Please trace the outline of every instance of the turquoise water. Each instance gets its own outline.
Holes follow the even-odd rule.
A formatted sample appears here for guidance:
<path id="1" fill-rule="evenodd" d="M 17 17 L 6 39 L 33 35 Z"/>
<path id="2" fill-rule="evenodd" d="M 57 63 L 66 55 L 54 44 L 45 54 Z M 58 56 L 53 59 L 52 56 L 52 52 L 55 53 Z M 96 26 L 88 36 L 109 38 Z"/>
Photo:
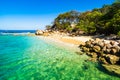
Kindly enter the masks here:
<path id="1" fill-rule="evenodd" d="M 105 72 L 98 69 L 98 65 L 94 63 L 90 62 L 85 62 L 84 60 L 88 57 L 84 55 L 81 55 L 83 56 L 78 55 L 74 52 L 70 51 L 67 50 L 62 47 L 57 46 L 47 43 L 41 39 L 37 37 L 27 36 L 18 36 L 6 35 L 2 36 L 1 34 L 0 39 L 0 80 L 120 80 L 118 77 L 106 74 Z"/>

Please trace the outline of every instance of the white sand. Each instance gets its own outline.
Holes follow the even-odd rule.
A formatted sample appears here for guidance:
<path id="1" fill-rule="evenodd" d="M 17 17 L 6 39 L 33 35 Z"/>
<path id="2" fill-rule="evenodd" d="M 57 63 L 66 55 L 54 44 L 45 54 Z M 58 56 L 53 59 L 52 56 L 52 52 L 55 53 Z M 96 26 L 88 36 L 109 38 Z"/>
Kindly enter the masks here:
<path id="1" fill-rule="evenodd" d="M 57 34 L 53 34 L 55 35 L 47 36 L 40 36 L 40 38 L 51 44 L 53 44 L 64 48 L 68 49 L 72 51 L 76 51 L 76 52 L 80 51 L 79 47 L 77 47 L 81 44 L 84 44 L 84 42 L 90 39 L 92 39 L 92 37 L 90 36 L 84 36 L 76 37 L 64 36 Z"/>

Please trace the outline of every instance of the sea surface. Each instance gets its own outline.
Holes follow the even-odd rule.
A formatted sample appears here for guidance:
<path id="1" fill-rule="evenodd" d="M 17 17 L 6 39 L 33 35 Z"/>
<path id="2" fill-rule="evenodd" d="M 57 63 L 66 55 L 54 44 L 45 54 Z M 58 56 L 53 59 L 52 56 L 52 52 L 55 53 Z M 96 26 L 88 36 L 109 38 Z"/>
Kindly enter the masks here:
<path id="1" fill-rule="evenodd" d="M 96 63 L 90 62 L 88 62 L 84 61 L 88 58 L 86 55 L 82 55 L 82 56 L 77 54 L 73 51 L 70 51 L 66 49 L 63 47 L 57 46 L 53 44 L 49 44 L 49 43 L 36 36 L 20 36 L 22 35 L 16 36 L 8 34 L 7 34 L 5 35 L 0 35 L 0 80 L 120 80 L 120 78 L 116 76 L 108 74 L 107 72 Z"/>
<path id="2" fill-rule="evenodd" d="M 35 33 L 36 30 L 0 30 L 0 33 Z"/>

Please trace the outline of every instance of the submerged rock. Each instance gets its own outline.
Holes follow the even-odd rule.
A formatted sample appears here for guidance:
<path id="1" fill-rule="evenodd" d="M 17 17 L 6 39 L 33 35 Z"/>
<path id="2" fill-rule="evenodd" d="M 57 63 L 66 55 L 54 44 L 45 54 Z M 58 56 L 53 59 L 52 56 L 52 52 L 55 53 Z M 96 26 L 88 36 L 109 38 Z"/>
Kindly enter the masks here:
<path id="1" fill-rule="evenodd" d="M 119 76 L 120 76 L 120 66 L 118 65 L 110 65 L 102 64 L 102 65 L 108 72 L 113 73 Z"/>

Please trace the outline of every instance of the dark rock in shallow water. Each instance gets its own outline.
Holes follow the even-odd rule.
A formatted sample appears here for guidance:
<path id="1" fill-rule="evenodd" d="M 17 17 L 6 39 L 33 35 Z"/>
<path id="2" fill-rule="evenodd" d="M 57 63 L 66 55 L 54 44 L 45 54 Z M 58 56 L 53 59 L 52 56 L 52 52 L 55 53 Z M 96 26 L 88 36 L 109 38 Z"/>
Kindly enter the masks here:
<path id="1" fill-rule="evenodd" d="M 83 55 L 85 53 L 81 52 L 74 52 L 79 55 Z"/>
<path id="2" fill-rule="evenodd" d="M 102 64 L 102 65 L 108 72 L 118 75 L 120 78 L 120 66 L 118 65 L 110 65 Z"/>

